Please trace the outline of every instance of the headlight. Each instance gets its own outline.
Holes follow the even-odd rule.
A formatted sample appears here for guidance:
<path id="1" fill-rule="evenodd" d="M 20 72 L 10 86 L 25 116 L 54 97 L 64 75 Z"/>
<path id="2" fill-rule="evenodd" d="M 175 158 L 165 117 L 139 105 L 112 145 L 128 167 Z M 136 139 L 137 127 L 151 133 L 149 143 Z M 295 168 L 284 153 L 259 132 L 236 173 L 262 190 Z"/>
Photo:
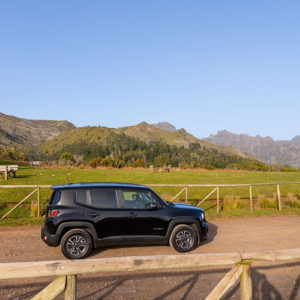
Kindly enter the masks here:
<path id="1" fill-rule="evenodd" d="M 205 217 L 205 214 L 203 212 L 199 215 L 201 215 L 201 219 L 203 219 L 204 221 Z"/>

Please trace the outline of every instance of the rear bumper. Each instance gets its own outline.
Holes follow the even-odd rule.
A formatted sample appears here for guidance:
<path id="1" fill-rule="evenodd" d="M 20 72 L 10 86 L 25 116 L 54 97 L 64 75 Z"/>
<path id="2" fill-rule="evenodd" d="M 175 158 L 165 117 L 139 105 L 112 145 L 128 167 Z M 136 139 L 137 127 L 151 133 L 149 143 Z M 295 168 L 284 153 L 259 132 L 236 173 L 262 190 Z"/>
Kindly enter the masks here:
<path id="1" fill-rule="evenodd" d="M 42 225 L 41 234 L 41 238 L 47 245 L 55 247 L 58 246 L 59 242 L 59 238 L 58 235 L 52 235 L 47 232 L 44 226 L 45 225 Z"/>

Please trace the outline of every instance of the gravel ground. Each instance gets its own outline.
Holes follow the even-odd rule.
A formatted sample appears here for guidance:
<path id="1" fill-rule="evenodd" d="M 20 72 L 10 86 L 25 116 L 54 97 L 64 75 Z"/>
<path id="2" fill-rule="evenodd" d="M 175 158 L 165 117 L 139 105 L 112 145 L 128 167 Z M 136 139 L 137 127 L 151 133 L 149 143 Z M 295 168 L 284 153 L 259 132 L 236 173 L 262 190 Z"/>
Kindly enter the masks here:
<path id="1" fill-rule="evenodd" d="M 78 299 L 204 299 L 217 283 L 230 268 L 221 267 L 200 268 L 202 269 L 137 272 L 113 274 L 78 275 Z M 191 253 L 198 253 L 226 252 L 246 250 L 300 248 L 300 216 L 276 216 L 274 217 L 238 218 L 215 219 L 210 222 L 210 239 Z M 266 263 L 254 263 L 253 273 L 254 299 L 279 299 L 300 300 L 300 262 Z M 40 240 L 40 227 L 13 227 L 11 228 L 0 228 L 0 262 L 14 262 L 65 259 L 60 252 L 59 247 L 55 248 L 49 247 Z M 50 282 L 52 278 L 32 278 L 20 280 L 0 280 L 0 299 L 29 299 Z M 91 258 L 144 255 L 175 254 L 169 246 L 144 246 L 142 247 L 122 247 L 99 249 L 93 252 Z M 223 299 L 239 299 L 239 288 L 237 284 Z M 63 296 L 57 298 L 63 299 Z"/>

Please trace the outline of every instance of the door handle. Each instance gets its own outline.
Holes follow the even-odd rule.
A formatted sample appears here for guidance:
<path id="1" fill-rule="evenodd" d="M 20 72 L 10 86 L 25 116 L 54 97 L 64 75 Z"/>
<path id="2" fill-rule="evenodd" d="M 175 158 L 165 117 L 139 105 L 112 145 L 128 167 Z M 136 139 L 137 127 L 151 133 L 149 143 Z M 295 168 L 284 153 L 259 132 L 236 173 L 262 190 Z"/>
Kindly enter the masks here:
<path id="1" fill-rule="evenodd" d="M 132 212 L 131 212 L 127 215 L 131 218 L 134 218 L 138 215 L 136 213 Z"/>
<path id="2" fill-rule="evenodd" d="M 89 217 L 93 217 L 94 218 L 98 216 L 100 216 L 95 212 L 91 212 L 87 214 Z"/>

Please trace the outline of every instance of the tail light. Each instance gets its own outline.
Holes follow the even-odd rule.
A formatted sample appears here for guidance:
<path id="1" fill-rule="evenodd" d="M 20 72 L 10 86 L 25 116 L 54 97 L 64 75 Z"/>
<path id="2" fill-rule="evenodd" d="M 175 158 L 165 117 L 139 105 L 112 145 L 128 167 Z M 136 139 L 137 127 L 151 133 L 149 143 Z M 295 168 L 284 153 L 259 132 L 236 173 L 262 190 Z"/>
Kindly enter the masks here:
<path id="1" fill-rule="evenodd" d="M 48 212 L 48 217 L 53 218 L 57 216 L 58 212 L 58 210 L 56 209 L 50 209 Z"/>

